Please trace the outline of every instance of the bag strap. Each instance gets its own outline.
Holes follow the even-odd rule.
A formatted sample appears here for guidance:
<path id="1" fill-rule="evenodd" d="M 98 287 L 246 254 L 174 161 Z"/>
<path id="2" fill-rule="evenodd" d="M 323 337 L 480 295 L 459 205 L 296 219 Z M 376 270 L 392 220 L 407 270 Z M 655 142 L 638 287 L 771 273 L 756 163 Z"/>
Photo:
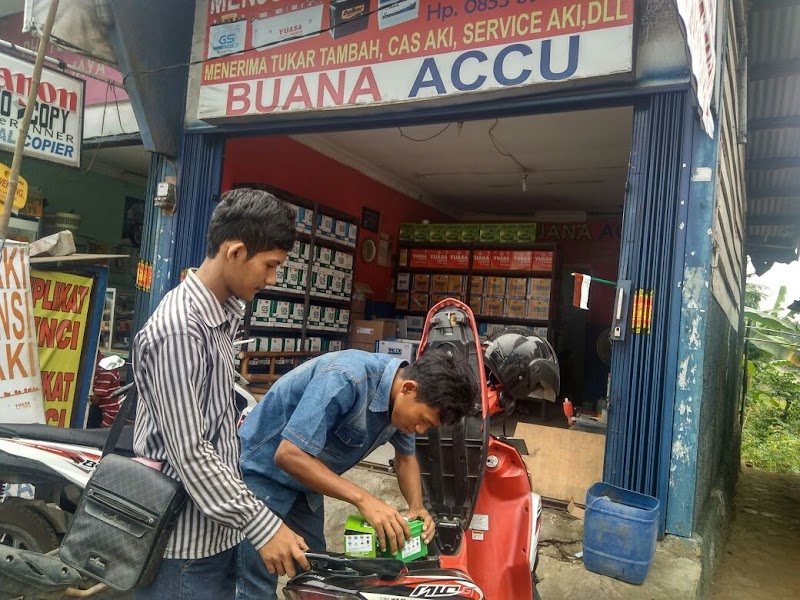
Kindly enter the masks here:
<path id="1" fill-rule="evenodd" d="M 102 450 L 102 457 L 104 457 L 115 449 L 119 438 L 131 412 L 136 404 L 138 399 L 138 390 L 135 381 L 130 384 L 131 386 L 122 403 L 122 405 L 113 422 Z M 221 432 L 222 422 L 220 423 L 211 439 L 211 445 L 215 448 Z"/>
<path id="2" fill-rule="evenodd" d="M 121 406 L 113 422 L 102 450 L 102 457 L 104 457 L 115 449 L 118 440 L 127 421 L 128 417 L 136 403 L 138 396 L 138 391 L 135 381 L 130 384 L 131 386 L 128 392 L 125 396 Z"/>

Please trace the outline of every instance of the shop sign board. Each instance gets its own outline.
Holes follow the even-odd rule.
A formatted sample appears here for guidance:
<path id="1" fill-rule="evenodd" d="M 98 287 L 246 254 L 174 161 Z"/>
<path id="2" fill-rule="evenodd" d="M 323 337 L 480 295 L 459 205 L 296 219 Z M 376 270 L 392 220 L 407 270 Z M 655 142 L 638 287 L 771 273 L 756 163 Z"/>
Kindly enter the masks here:
<path id="1" fill-rule="evenodd" d="M 51 425 L 69 427 L 73 410 L 78 381 L 82 353 L 88 324 L 93 278 L 64 272 L 46 272 L 32 271 L 31 276 L 31 287 L 33 299 L 33 311 L 38 342 L 46 422 Z"/>
<path id="2" fill-rule="evenodd" d="M 8 240 L 2 251 L 0 270 L 0 421 L 14 423 L 45 423 L 42 384 L 36 342 L 36 331 L 31 293 L 28 245 Z"/>
<path id="3" fill-rule="evenodd" d="M 79 166 L 83 130 L 84 82 L 56 71 L 45 68 L 42 73 L 32 118 L 24 147 L 24 155 L 71 166 Z M 16 145 L 31 86 L 33 64 L 0 52 L 0 148 L 13 153 Z"/>
<path id="4" fill-rule="evenodd" d="M 468 94 L 632 72 L 634 0 L 374 0 L 279 0 L 271 1 L 208 0 L 205 30 L 195 32 L 195 37 L 205 36 L 197 118 L 214 119 L 440 99 Z"/>

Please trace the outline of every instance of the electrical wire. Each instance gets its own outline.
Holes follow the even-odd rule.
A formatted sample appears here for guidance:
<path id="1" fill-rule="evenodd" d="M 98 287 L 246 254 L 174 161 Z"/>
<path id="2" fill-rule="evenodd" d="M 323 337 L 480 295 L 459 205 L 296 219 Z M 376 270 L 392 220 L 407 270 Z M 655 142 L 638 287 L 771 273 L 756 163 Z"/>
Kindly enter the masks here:
<path id="1" fill-rule="evenodd" d="M 496 151 L 503 156 L 511 159 L 526 175 L 532 170 L 520 162 L 509 152 L 505 152 L 500 149 L 494 137 L 493 133 L 494 129 L 498 126 L 499 122 L 499 118 L 496 118 L 493 124 L 490 128 L 488 132 L 489 137 Z"/>
<path id="2" fill-rule="evenodd" d="M 400 137 L 407 140 L 415 142 L 426 142 L 432 140 L 446 132 L 450 127 L 453 123 L 447 123 L 441 130 L 427 138 L 413 138 L 404 134 L 402 128 L 398 127 L 400 133 Z"/>
<path id="3" fill-rule="evenodd" d="M 127 82 L 128 77 L 135 75 L 151 74 L 173 69 L 177 68 L 188 67 L 199 65 L 212 61 L 244 54 L 250 52 L 288 43 L 312 37 L 322 33 L 330 32 L 335 29 L 336 25 L 331 26 L 304 34 L 276 40 L 259 45 L 226 54 L 223 56 L 203 59 L 137 71 L 132 71 L 125 74 L 123 78 L 123 85 Z M 372 14 L 390 9 L 395 6 L 400 4 L 406 0 L 396 0 L 393 2 L 366 12 L 360 16 L 350 20 L 349 23 L 369 18 Z"/>
<path id="4" fill-rule="evenodd" d="M 109 90 L 113 89 L 111 85 L 107 85 L 105 99 L 101 116 L 101 127 L 99 132 L 97 145 L 92 156 L 91 160 L 83 172 L 84 175 L 88 174 L 94 163 L 102 143 L 106 114 L 109 101 Z"/>

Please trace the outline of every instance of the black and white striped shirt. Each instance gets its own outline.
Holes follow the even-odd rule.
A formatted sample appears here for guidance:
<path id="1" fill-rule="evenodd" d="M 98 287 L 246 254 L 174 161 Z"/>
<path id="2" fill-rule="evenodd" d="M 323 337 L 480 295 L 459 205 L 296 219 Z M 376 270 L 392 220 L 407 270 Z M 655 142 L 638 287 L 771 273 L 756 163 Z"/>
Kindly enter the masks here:
<path id="1" fill-rule="evenodd" d="M 182 481 L 190 497 L 168 544 L 165 558 L 192 559 L 208 557 L 233 547 L 246 536 L 258 548 L 267 542 L 280 526 L 280 520 L 245 487 L 238 464 L 240 447 L 236 429 L 237 417 L 234 395 L 234 352 L 232 340 L 244 312 L 238 301 L 231 297 L 223 306 L 191 271 L 182 284 L 167 294 L 134 341 L 134 373 L 140 394 L 135 427 L 134 450 L 138 456 L 164 462 L 163 472 Z M 217 441 L 213 447 L 211 442 L 218 430 Z"/>

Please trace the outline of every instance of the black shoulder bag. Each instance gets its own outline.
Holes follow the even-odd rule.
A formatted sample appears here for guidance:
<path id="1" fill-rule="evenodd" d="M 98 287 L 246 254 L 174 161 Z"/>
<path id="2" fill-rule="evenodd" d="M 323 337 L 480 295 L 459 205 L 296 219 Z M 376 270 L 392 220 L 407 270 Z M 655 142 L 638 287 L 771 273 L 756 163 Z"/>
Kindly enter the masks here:
<path id="1" fill-rule="evenodd" d="M 136 460 L 112 453 L 129 415 L 136 401 L 137 391 L 134 383 L 112 425 L 103 450 L 103 457 L 87 484 L 70 527 L 62 541 L 59 554 L 62 561 L 83 573 L 120 591 L 129 591 L 148 584 L 155 578 L 170 535 L 186 501 L 187 495 L 181 483 L 158 470 Z"/>

